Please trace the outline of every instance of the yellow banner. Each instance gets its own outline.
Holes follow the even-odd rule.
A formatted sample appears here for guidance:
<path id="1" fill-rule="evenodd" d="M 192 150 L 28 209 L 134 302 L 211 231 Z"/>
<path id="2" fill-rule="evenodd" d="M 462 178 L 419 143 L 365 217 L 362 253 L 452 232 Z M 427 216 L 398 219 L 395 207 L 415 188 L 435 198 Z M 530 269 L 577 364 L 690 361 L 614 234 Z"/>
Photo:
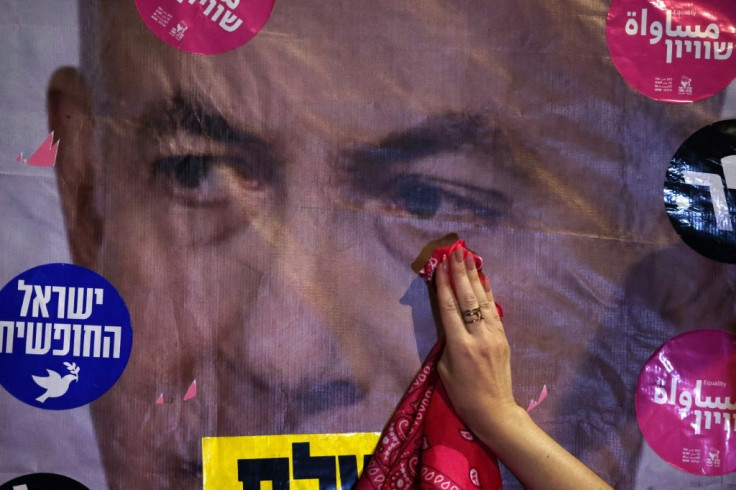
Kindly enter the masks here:
<path id="1" fill-rule="evenodd" d="M 218 437 L 204 438 L 202 443 L 204 490 L 294 490 L 351 489 L 373 452 L 380 433 L 354 433 L 349 434 L 317 434 L 262 436 Z"/>

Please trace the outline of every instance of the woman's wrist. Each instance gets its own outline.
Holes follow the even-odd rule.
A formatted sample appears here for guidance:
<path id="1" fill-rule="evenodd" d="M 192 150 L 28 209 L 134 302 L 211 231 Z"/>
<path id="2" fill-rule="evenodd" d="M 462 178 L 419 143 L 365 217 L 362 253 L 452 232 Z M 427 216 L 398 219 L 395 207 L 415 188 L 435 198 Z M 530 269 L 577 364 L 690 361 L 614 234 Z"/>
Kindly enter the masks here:
<path id="1" fill-rule="evenodd" d="M 543 431 L 523 408 L 515 404 L 506 408 L 505 413 L 489 416 L 474 432 L 522 482 L 528 488 L 585 489 L 611 489 L 608 485 Z"/>
<path id="2" fill-rule="evenodd" d="M 497 453 L 499 448 L 524 432 L 525 427 L 534 426 L 536 425 L 526 411 L 518 405 L 514 403 L 501 407 L 495 407 L 492 412 L 487 412 L 485 417 L 480 418 L 474 426 L 470 427 L 471 431 L 493 451 Z"/>

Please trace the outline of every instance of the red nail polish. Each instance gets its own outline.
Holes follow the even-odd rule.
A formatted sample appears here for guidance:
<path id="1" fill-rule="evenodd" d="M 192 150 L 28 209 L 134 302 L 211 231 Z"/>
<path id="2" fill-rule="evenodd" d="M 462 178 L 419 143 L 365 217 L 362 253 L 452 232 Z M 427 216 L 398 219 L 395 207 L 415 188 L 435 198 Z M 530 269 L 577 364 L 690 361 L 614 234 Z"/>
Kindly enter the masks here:
<path id="1" fill-rule="evenodd" d="M 475 267 L 475 261 L 471 254 L 467 254 L 464 260 L 467 272 L 468 271 L 472 271 Z"/>

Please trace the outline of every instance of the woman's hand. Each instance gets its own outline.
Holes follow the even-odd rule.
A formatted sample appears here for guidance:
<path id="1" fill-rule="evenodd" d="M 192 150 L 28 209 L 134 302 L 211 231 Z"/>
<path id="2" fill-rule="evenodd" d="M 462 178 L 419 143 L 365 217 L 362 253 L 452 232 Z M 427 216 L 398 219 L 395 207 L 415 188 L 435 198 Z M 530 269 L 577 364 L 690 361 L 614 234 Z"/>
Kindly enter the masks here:
<path id="1" fill-rule="evenodd" d="M 480 424 L 503 424 L 509 416 L 515 414 L 519 408 L 513 399 L 510 366 L 510 348 L 492 294 L 489 281 L 481 279 L 475 265 L 472 255 L 457 247 L 450 257 L 445 257 L 435 274 L 439 309 L 446 336 L 446 346 L 438 367 L 440 376 L 456 411 L 471 430 L 480 432 Z"/>
<path id="2" fill-rule="evenodd" d="M 463 248 L 457 248 L 450 257 L 444 257 L 435 277 L 440 314 L 446 335 L 445 349 L 438 365 L 438 371 L 452 403 L 459 416 L 480 440 L 484 442 L 528 489 L 606 489 L 611 488 L 588 468 L 542 431 L 522 408 L 516 404 L 513 397 L 510 368 L 510 348 L 488 282 L 481 280 L 471 254 L 465 258 Z"/>

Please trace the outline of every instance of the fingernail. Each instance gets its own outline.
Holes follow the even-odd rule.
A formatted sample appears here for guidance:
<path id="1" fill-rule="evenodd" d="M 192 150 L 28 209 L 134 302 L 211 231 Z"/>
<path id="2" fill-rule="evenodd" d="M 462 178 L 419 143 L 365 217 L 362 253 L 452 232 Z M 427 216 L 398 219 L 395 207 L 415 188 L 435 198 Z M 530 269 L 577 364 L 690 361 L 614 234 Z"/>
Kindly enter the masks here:
<path id="1" fill-rule="evenodd" d="M 475 262 L 473 257 L 470 253 L 465 259 L 465 263 L 466 269 L 467 271 L 471 271 L 473 270 L 475 266 Z"/>
<path id="2" fill-rule="evenodd" d="M 442 270 L 446 272 L 448 271 L 447 259 L 447 255 L 445 254 L 443 254 L 441 264 Z"/>
<path id="3" fill-rule="evenodd" d="M 458 263 L 463 261 L 463 250 L 459 248 L 457 248 L 453 253 L 453 257 Z"/>

